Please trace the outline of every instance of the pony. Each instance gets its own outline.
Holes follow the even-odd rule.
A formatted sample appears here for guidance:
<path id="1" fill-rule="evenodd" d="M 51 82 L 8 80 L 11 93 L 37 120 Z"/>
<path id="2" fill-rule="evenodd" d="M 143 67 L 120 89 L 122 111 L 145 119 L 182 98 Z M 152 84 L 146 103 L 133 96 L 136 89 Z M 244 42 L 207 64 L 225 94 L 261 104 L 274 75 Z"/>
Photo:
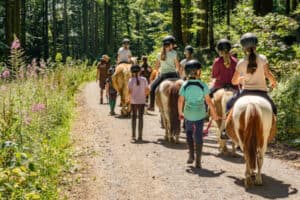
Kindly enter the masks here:
<path id="1" fill-rule="evenodd" d="M 183 80 L 173 79 L 170 79 L 163 81 L 157 89 L 156 92 L 156 103 L 159 109 L 159 111 L 161 115 L 163 127 L 165 128 L 165 140 L 172 142 L 179 143 L 180 127 L 180 120 L 179 118 L 178 107 L 179 91 L 181 86 L 183 82 Z M 174 136 L 176 137 L 174 140 Z"/>
<path id="2" fill-rule="evenodd" d="M 224 154 L 226 154 L 228 151 L 226 144 L 226 140 L 221 139 L 221 135 L 224 130 L 225 132 L 225 126 L 226 110 L 226 106 L 227 102 L 231 99 L 234 94 L 234 90 L 232 89 L 231 89 L 224 88 L 220 89 L 214 93 L 212 100 L 216 108 L 217 115 L 222 117 L 222 120 L 215 121 L 215 122 L 217 126 L 217 138 L 219 145 L 219 150 L 221 155 Z M 236 154 L 236 150 L 235 145 L 236 144 L 232 143 L 232 155 L 234 155 Z"/>
<path id="3" fill-rule="evenodd" d="M 113 75 L 112 76 L 112 80 L 113 86 L 121 97 L 121 115 L 127 117 L 125 116 L 129 116 L 131 111 L 131 106 L 129 100 L 128 102 L 129 97 L 129 93 L 128 84 L 129 80 L 131 77 L 131 73 L 130 69 L 132 65 L 133 62 L 133 64 L 137 63 L 137 59 L 138 58 L 134 57 L 131 59 L 131 63 L 122 63 L 118 65 L 117 66 Z"/>
<path id="4" fill-rule="evenodd" d="M 275 136 L 277 130 L 276 127 L 276 119 L 273 114 L 272 109 L 270 103 L 264 98 L 259 96 L 249 95 L 238 98 L 233 108 L 230 112 L 225 125 L 228 136 L 232 139 L 234 143 L 239 145 L 241 149 L 244 153 L 244 157 L 246 165 L 244 185 L 246 189 L 250 187 L 255 183 L 257 185 L 262 185 L 263 181 L 262 182 L 261 170 L 263 163 L 263 158 L 266 151 L 268 142 L 272 140 Z M 255 181 L 253 183 L 252 176 L 255 176 Z M 255 175 L 254 172 L 257 167 L 257 174 Z"/>

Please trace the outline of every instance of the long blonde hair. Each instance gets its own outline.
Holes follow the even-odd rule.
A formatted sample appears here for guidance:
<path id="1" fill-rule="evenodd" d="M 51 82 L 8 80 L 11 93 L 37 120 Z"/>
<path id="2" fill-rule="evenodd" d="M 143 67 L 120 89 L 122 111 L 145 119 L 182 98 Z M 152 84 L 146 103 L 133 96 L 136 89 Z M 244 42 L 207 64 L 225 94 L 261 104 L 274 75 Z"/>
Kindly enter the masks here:
<path id="1" fill-rule="evenodd" d="M 160 59 L 160 60 L 165 61 L 167 56 L 167 53 L 166 48 L 170 46 L 169 44 L 167 45 L 163 45 L 161 52 Z"/>

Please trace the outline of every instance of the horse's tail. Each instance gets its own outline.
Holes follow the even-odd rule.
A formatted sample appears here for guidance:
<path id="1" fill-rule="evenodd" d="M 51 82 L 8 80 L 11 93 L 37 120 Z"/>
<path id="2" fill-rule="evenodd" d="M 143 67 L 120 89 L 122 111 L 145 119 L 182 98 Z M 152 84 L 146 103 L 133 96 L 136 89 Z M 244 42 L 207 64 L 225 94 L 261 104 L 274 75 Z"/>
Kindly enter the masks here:
<path id="1" fill-rule="evenodd" d="M 257 149 L 261 147 L 263 143 L 263 126 L 261 117 L 259 111 L 259 107 L 252 103 L 250 103 L 249 105 L 248 103 L 245 113 L 245 122 L 246 120 L 244 135 L 244 152 L 247 158 L 249 163 L 250 169 L 256 169 L 257 151 Z"/>
<path id="2" fill-rule="evenodd" d="M 178 109 L 179 90 L 180 89 L 176 84 L 172 84 L 169 91 L 170 91 L 168 101 L 169 116 L 170 122 L 171 123 L 170 126 L 171 127 L 170 130 L 171 134 L 178 133 L 180 133 L 180 123 Z"/>

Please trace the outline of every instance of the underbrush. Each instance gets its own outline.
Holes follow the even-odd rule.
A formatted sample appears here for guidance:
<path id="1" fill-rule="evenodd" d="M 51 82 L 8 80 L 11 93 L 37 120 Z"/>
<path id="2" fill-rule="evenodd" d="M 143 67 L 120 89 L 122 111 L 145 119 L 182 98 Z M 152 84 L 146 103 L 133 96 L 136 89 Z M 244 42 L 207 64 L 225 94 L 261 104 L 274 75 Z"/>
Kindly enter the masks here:
<path id="1" fill-rule="evenodd" d="M 67 171 L 70 164 L 69 146 L 70 146 L 69 134 L 74 105 L 74 96 L 80 84 L 91 79 L 94 72 L 83 63 L 82 64 L 70 67 L 61 65 L 56 69 L 48 72 L 42 76 L 32 77 L 21 80 L 6 81 L 0 82 L 0 199 L 58 199 L 58 184 L 60 181 L 62 172 Z"/>

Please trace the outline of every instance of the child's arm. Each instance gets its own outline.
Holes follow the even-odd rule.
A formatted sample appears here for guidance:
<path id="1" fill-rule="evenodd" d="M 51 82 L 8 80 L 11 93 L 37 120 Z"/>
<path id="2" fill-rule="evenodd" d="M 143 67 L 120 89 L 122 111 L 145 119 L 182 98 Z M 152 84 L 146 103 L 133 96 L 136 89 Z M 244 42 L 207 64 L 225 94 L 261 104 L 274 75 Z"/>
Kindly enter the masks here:
<path id="1" fill-rule="evenodd" d="M 175 64 L 177 72 L 180 72 L 180 64 L 178 59 L 176 57 L 175 60 Z"/>
<path id="2" fill-rule="evenodd" d="M 183 110 L 183 106 L 185 101 L 184 96 L 179 96 L 178 103 L 178 111 L 180 120 L 184 117 Z"/>
<path id="3" fill-rule="evenodd" d="M 271 88 L 275 88 L 277 84 L 276 78 L 275 77 L 269 69 L 269 65 L 267 63 L 264 67 L 264 73 L 266 77 L 270 82 L 270 86 Z"/>
<path id="4" fill-rule="evenodd" d="M 209 95 L 206 95 L 205 98 L 205 100 L 211 112 L 213 120 L 217 121 L 218 120 L 221 118 L 217 115 L 216 109 L 215 111 L 215 106 L 213 104 Z"/>

